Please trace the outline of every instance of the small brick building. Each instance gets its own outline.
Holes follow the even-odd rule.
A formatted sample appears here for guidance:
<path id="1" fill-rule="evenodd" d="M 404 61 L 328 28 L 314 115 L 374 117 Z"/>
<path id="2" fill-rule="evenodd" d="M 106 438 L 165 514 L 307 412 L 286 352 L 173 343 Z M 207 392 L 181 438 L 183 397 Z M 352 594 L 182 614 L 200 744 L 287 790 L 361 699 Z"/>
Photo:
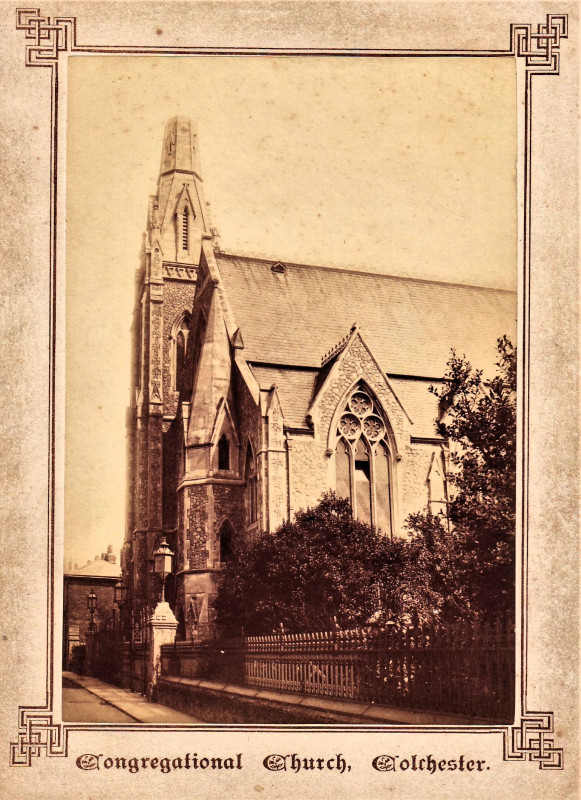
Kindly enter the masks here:
<path id="1" fill-rule="evenodd" d="M 129 485 L 127 536 L 121 558 L 134 620 L 156 605 L 160 585 L 152 571 L 152 555 L 163 534 L 176 554 L 173 574 L 168 582 L 168 596 L 180 623 L 180 637 L 203 636 L 212 622 L 212 602 L 221 568 L 237 538 L 273 530 L 330 488 L 351 500 L 354 514 L 381 529 L 386 536 L 401 536 L 406 515 L 419 510 L 445 508 L 447 500 L 446 471 L 448 445 L 436 432 L 437 400 L 427 389 L 442 378 L 452 346 L 484 370 L 492 371 L 497 338 L 515 335 L 516 295 L 509 291 L 376 274 L 371 263 L 358 272 L 225 253 L 216 243 L 205 203 L 195 128 L 188 119 L 177 117 L 166 126 L 157 194 L 150 198 L 144 252 L 138 277 L 134 320 L 133 401 L 128 415 Z"/>
<path id="2" fill-rule="evenodd" d="M 88 609 L 87 597 L 93 590 L 97 598 L 94 617 L 95 631 L 110 624 L 117 610 L 114 601 L 114 587 L 121 578 L 121 570 L 110 545 L 107 552 L 96 556 L 94 560 L 79 568 L 76 564 L 69 563 L 65 565 L 64 584 L 64 606 L 63 665 L 65 669 L 71 666 L 71 662 L 75 655 L 75 648 L 86 644 L 86 637 L 92 619 Z"/>

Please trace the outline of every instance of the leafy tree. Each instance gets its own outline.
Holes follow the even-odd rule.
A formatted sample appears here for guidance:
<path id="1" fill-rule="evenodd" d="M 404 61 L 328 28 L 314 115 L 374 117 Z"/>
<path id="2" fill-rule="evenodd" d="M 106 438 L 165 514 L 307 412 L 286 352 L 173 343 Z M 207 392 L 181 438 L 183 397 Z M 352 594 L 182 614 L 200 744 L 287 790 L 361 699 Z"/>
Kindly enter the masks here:
<path id="1" fill-rule="evenodd" d="M 349 503 L 330 493 L 324 495 L 317 506 L 298 512 L 294 522 L 284 524 L 272 534 L 262 534 L 250 545 L 240 548 L 226 567 L 215 604 L 218 623 L 235 632 L 243 625 L 246 633 L 271 633 L 282 625 L 289 631 L 328 630 L 336 621 L 343 629 L 366 624 L 371 619 L 377 621 L 412 610 L 398 586 L 406 559 L 407 543 L 402 539 L 391 541 L 366 524 L 353 518 Z"/>
<path id="2" fill-rule="evenodd" d="M 453 492 L 448 511 L 450 531 L 443 517 L 426 514 L 410 515 L 406 526 L 412 533 L 412 544 L 430 577 L 430 586 L 444 599 L 440 611 L 444 617 L 466 616 L 492 620 L 510 615 L 514 607 L 514 553 L 516 498 L 516 350 L 507 338 L 498 339 L 498 374 L 488 383 L 484 382 L 481 370 L 474 370 L 468 361 L 452 352 L 442 388 L 430 388 L 439 399 L 443 417 L 438 424 L 438 431 L 451 442 L 451 472 L 449 479 Z"/>

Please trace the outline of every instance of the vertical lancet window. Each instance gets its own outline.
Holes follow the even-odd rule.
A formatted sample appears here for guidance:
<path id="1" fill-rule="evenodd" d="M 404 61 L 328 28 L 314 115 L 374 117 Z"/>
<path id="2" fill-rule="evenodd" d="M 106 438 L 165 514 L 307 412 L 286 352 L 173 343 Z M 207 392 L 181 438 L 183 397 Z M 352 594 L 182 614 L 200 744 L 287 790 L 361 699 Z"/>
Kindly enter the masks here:
<path id="1" fill-rule="evenodd" d="M 376 526 L 383 531 L 387 532 L 391 531 L 391 489 L 390 456 L 389 451 L 384 442 L 380 442 L 376 447 L 375 454 L 375 479 L 376 502 Z"/>
<path id="2" fill-rule="evenodd" d="M 224 564 L 231 559 L 234 542 L 234 530 L 232 525 L 229 520 L 225 520 L 220 527 L 219 532 L 220 558 L 221 564 Z"/>
<path id="3" fill-rule="evenodd" d="M 190 323 L 189 316 L 186 312 L 181 320 L 174 335 L 174 390 L 179 391 L 185 388 L 184 383 L 185 363 Z"/>
<path id="4" fill-rule="evenodd" d="M 187 251 L 189 247 L 189 213 L 188 208 L 189 207 L 185 206 L 183 211 L 182 218 L 182 249 Z"/>
<path id="5" fill-rule="evenodd" d="M 218 470 L 230 470 L 230 445 L 226 434 L 223 434 L 218 443 Z"/>
<path id="6" fill-rule="evenodd" d="M 354 455 L 356 503 L 357 506 L 358 518 L 371 525 L 371 467 L 369 453 L 365 441 L 360 438 L 357 442 Z"/>
<path id="7" fill-rule="evenodd" d="M 246 456 L 246 467 L 245 471 L 246 479 L 246 498 L 247 516 L 249 524 L 255 523 L 258 518 L 258 487 L 255 463 L 250 444 L 248 444 Z"/>
<path id="8" fill-rule="evenodd" d="M 350 463 L 350 448 L 346 441 L 340 439 L 337 446 L 335 459 L 336 475 L 336 493 L 339 497 L 350 500 L 351 496 Z"/>
<path id="9" fill-rule="evenodd" d="M 393 531 L 392 508 L 393 504 L 391 454 L 386 425 L 377 406 L 365 389 L 357 387 L 350 396 L 339 420 L 337 430 L 338 439 L 335 452 L 336 495 L 350 500 L 354 515 L 359 519 L 381 529 L 384 534 L 391 535 Z"/>

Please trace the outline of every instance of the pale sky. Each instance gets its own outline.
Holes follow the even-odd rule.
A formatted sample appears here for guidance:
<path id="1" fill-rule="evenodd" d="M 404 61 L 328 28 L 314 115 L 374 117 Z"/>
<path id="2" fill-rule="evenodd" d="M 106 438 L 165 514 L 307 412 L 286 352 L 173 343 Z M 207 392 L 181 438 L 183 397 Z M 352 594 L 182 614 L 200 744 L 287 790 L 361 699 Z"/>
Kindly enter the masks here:
<path id="1" fill-rule="evenodd" d="M 514 289 L 516 285 L 516 112 L 514 59 L 461 58 L 215 57 L 72 57 L 68 59 L 67 202 L 65 558 L 84 563 L 112 544 L 117 553 L 124 539 L 126 462 L 125 419 L 130 383 L 130 328 L 134 296 L 134 281 L 145 224 L 148 196 L 155 192 L 165 123 L 176 114 L 196 119 L 205 192 L 223 248 L 305 263 L 350 267 L 377 272 Z"/>

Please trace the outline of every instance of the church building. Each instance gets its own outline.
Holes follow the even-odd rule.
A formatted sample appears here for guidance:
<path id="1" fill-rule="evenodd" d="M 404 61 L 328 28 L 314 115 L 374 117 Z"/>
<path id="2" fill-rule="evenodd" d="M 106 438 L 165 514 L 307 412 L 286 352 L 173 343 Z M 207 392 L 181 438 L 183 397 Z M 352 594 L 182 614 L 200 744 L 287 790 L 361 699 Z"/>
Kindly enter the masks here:
<path id="1" fill-rule="evenodd" d="M 275 529 L 301 509 L 315 504 L 327 489 L 350 499 L 354 514 L 391 537 L 404 536 L 403 523 L 411 512 L 446 509 L 447 442 L 437 434 L 438 401 L 427 389 L 443 377 L 452 347 L 490 375 L 494 369 L 496 339 L 505 334 L 515 340 L 516 294 L 510 291 L 377 274 L 373 264 L 361 264 L 358 271 L 303 264 L 231 253 L 220 248 L 210 222 L 204 192 L 196 130 L 189 118 L 176 117 L 166 126 L 156 195 L 150 197 L 142 265 L 137 275 L 133 335 L 132 399 L 127 421 L 129 470 L 127 535 L 122 555 L 123 575 L 134 620 L 153 610 L 160 596 L 160 581 L 152 571 L 153 553 L 164 536 L 176 557 L 165 593 L 179 622 L 179 638 L 202 638 L 212 629 L 214 597 L 222 568 L 236 543 Z"/>

